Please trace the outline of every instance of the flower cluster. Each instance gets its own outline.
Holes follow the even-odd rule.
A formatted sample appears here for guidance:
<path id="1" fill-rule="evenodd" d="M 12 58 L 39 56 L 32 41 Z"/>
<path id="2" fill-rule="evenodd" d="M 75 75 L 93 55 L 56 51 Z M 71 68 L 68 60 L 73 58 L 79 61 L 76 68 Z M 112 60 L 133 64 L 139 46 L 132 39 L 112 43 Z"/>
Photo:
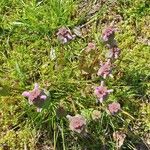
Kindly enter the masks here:
<path id="1" fill-rule="evenodd" d="M 71 31 L 68 29 L 64 27 L 63 27 L 59 29 L 57 33 L 57 37 L 59 41 L 63 44 L 64 44 L 70 41 L 71 39 L 72 41 L 75 37 L 75 35 L 72 35 Z"/>
<path id="2" fill-rule="evenodd" d="M 101 62 L 100 65 L 100 67 L 97 73 L 97 75 L 103 77 L 103 79 L 107 79 L 108 76 L 112 77 L 112 61 L 113 59 L 117 59 L 120 53 L 120 49 L 115 45 L 117 45 L 115 39 L 115 30 L 111 27 L 103 31 L 102 38 L 106 45 L 110 48 L 109 54 L 105 63 Z M 70 130 L 71 130 L 78 133 L 85 133 L 86 123 L 86 121 L 84 117 L 78 114 L 74 116 L 67 115 L 67 117 L 69 120 L 69 126 Z M 101 81 L 101 85 L 94 88 L 94 94 L 96 97 L 98 102 L 103 103 L 103 102 L 113 90 L 114 89 L 109 89 L 104 85 L 104 81 Z M 112 115 L 113 115 L 118 112 L 121 108 L 120 104 L 116 102 L 114 102 L 108 105 L 108 109 Z M 97 110 L 94 110 L 91 115 L 92 119 L 94 120 L 98 120 L 101 116 L 101 112 Z M 94 43 L 88 43 L 88 45 L 85 49 L 85 50 L 87 53 L 91 51 L 96 49 L 96 47 Z"/>
<path id="3" fill-rule="evenodd" d="M 107 28 L 103 31 L 102 36 L 103 41 L 104 41 L 109 44 L 112 42 L 115 36 L 115 31 L 112 27 L 108 27 L 110 28 Z"/>
<path id="4" fill-rule="evenodd" d="M 69 124 L 70 130 L 74 131 L 78 133 L 82 133 L 85 132 L 86 122 L 85 118 L 78 114 L 74 116 L 67 115 L 67 117 L 69 120 Z"/>
<path id="5" fill-rule="evenodd" d="M 113 90 L 112 89 L 108 90 L 107 87 L 104 86 L 104 82 L 102 81 L 100 86 L 99 86 L 95 88 L 94 93 L 97 97 L 98 98 L 98 102 L 102 103 L 104 99 L 106 99 L 109 93 L 113 92 Z"/>
<path id="6" fill-rule="evenodd" d="M 120 53 L 120 49 L 118 48 L 117 43 L 115 39 L 115 29 L 113 27 L 109 27 L 105 29 L 102 34 L 102 38 L 104 42 L 104 44 L 105 42 L 108 48 L 109 48 L 108 55 L 107 57 L 110 59 L 117 59 L 118 58 Z"/>
<path id="7" fill-rule="evenodd" d="M 101 76 L 105 81 L 110 75 L 112 78 L 112 61 L 113 59 L 117 59 L 120 53 L 120 49 L 117 46 L 115 39 L 115 30 L 111 27 L 110 27 L 103 31 L 102 38 L 106 45 L 110 48 L 109 53 L 107 59 L 104 63 L 102 62 L 100 63 L 100 67 L 97 73 L 98 76 Z M 28 98 L 29 104 L 32 104 L 36 106 L 37 107 L 37 111 L 41 111 L 42 107 L 44 103 L 47 98 L 47 96 L 44 92 L 43 90 L 39 89 L 39 85 L 36 83 L 33 90 L 31 91 L 26 91 L 22 93 L 23 96 L 27 98 Z M 74 116 L 67 115 L 67 117 L 69 121 L 69 129 L 77 133 L 82 134 L 86 133 L 86 119 L 81 115 L 77 114 Z M 103 102 L 113 90 L 114 89 L 108 89 L 107 86 L 104 85 L 104 81 L 101 81 L 101 85 L 94 88 L 94 94 L 96 97 L 98 102 L 103 103 Z M 64 44 L 71 40 L 75 38 L 74 34 L 73 36 L 70 30 L 64 27 L 63 27 L 59 29 L 57 35 L 59 41 L 63 44 Z M 118 112 L 121 108 L 120 104 L 116 102 L 114 102 L 108 105 L 108 109 L 112 115 L 113 115 Z M 91 115 L 92 119 L 94 120 L 98 120 L 101 116 L 101 112 L 97 110 L 94 110 Z M 86 46 L 85 50 L 87 53 L 91 51 L 96 49 L 96 45 L 93 43 L 88 43 L 87 48 Z M 57 111 L 56 112 L 57 116 L 60 116 L 60 113 L 65 114 L 65 111 L 63 107 L 59 107 Z M 118 138 L 119 137 L 114 136 L 114 137 Z"/>
<path id="8" fill-rule="evenodd" d="M 121 108 L 119 103 L 118 102 L 114 102 L 110 104 L 109 103 L 108 108 L 111 114 L 113 114 L 117 113 L 120 109 Z"/>
<path id="9" fill-rule="evenodd" d="M 108 76 L 111 76 L 112 78 L 111 69 L 111 63 L 109 59 L 106 63 L 102 63 L 101 61 L 100 65 L 101 67 L 99 69 L 97 73 L 98 76 L 102 76 L 104 79 Z"/>
<path id="10" fill-rule="evenodd" d="M 108 56 L 106 57 L 107 61 L 104 63 L 101 62 L 100 65 L 100 67 L 97 73 L 97 75 L 103 77 L 103 79 L 105 79 L 109 76 L 113 77 L 111 73 L 112 71 L 112 63 L 113 59 L 117 59 L 118 58 L 120 53 L 120 49 L 117 46 L 115 38 L 115 31 L 112 27 L 108 27 L 110 28 L 105 29 L 102 34 L 102 38 L 106 45 L 110 48 Z M 101 85 L 95 88 L 94 93 L 98 99 L 98 100 L 101 104 L 105 98 L 106 99 L 110 93 L 114 91 L 112 89 L 108 90 L 106 86 L 104 86 L 104 81 L 101 81 Z M 114 115 L 114 114 L 118 112 L 121 108 L 120 104 L 118 102 L 114 102 L 110 104 L 109 103 L 108 108 L 109 112 Z"/>
<path id="11" fill-rule="evenodd" d="M 42 107 L 44 103 L 47 98 L 47 96 L 44 92 L 44 91 L 39 89 L 39 85 L 36 83 L 35 82 L 34 89 L 31 91 L 24 91 L 22 94 L 22 96 L 26 97 L 27 99 L 28 97 L 29 104 L 32 104 L 36 106 L 37 107 L 37 111 L 40 112 L 42 109 Z"/>

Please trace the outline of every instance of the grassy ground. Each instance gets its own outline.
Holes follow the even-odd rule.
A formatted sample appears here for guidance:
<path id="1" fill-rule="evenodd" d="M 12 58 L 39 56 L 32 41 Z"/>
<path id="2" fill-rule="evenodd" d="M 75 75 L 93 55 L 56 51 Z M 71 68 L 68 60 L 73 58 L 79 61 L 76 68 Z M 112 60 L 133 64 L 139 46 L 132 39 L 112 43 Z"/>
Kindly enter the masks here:
<path id="1" fill-rule="evenodd" d="M 96 150 L 101 149 L 115 150 L 115 143 L 112 137 L 113 131 L 121 130 L 127 135 L 124 143 L 122 149 L 128 150 L 138 149 L 140 142 L 150 143 L 150 108 L 149 102 L 150 98 L 150 55 L 149 40 L 150 34 L 149 30 L 150 26 L 149 7 L 149 2 L 145 0 L 118 0 L 114 1 L 110 0 L 101 2 L 97 0 L 98 6 L 95 1 L 65 0 L 1 0 L 0 3 L 0 149 L 3 150 L 48 150 L 52 149 L 63 150 L 78 150 L 85 149 L 85 145 L 89 144 L 88 149 Z M 113 22 L 116 29 L 116 39 L 121 50 L 120 58 L 114 64 L 113 74 L 114 78 L 106 81 L 108 87 L 115 90 L 104 104 L 103 109 L 114 100 L 118 101 L 125 112 L 121 112 L 114 116 L 108 115 L 107 111 L 100 108 L 103 106 L 98 106 L 95 102 L 95 98 L 93 94 L 93 86 L 98 85 L 100 80 L 96 75 L 96 70 L 90 68 L 94 68 L 93 63 L 94 59 L 104 60 L 107 49 L 104 45 L 100 38 L 103 29 Z M 34 106 L 30 106 L 27 101 L 21 95 L 23 91 L 32 89 L 35 82 L 38 82 L 42 88 L 46 89 L 50 93 L 49 102 L 41 113 L 37 113 Z M 78 114 L 84 115 L 88 122 L 87 129 L 92 136 L 93 140 L 87 140 L 69 131 L 68 122 L 65 116 L 68 114 Z M 57 40 L 56 34 L 58 29 L 63 26 L 69 27 L 71 30 L 79 26 L 83 26 L 82 31 L 82 36 L 64 45 Z M 87 45 L 87 43 L 93 41 L 96 45 L 98 50 L 91 55 L 85 55 L 82 51 Z M 93 109 L 99 109 L 101 112 L 101 119 L 96 122 L 92 120 L 90 114 Z M 52 60 L 51 51 L 53 48 L 56 54 L 56 58 Z M 88 70 L 88 76 L 81 73 L 83 69 Z M 61 113 L 61 108 L 63 108 L 63 113 Z"/>

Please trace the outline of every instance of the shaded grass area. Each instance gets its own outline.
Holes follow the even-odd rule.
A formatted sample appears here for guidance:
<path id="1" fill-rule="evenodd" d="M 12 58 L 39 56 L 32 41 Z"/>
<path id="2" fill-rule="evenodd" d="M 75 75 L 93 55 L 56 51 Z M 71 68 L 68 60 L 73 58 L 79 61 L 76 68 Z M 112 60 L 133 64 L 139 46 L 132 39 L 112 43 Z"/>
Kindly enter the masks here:
<path id="1" fill-rule="evenodd" d="M 149 29 L 149 12 L 148 1 L 144 0 L 127 1 L 119 0 L 113 3 L 112 1 L 103 2 L 97 1 L 88 1 L 59 0 L 31 1 L 27 0 L 23 1 L 17 0 L 1 0 L 0 5 L 0 100 L 0 149 L 13 149 L 11 150 L 32 149 L 42 150 L 51 149 L 76 150 L 85 149 L 85 144 L 90 149 L 96 150 L 101 149 L 111 150 L 115 149 L 115 143 L 112 138 L 113 131 L 120 130 L 124 131 L 127 136 L 122 149 L 134 149 L 141 139 L 145 141 L 150 138 L 144 138 L 150 131 L 150 109 L 149 105 L 150 83 L 150 75 L 149 71 L 150 67 L 150 51 L 148 41 L 150 36 Z M 110 79 L 106 81 L 108 87 L 114 89 L 114 92 L 104 104 L 105 109 L 108 103 L 114 100 L 118 100 L 123 110 L 129 114 L 120 113 L 115 117 L 110 116 L 104 108 L 96 104 L 92 86 L 99 84 L 99 80 L 96 76 L 97 62 L 93 68 L 93 61 L 103 60 L 107 50 L 100 38 L 102 30 L 106 25 L 110 25 L 113 21 L 117 29 L 116 38 L 121 51 L 120 59 L 115 62 L 113 71 L 114 79 Z M 36 112 L 34 106 L 30 106 L 26 100 L 21 95 L 24 90 L 30 89 L 36 81 L 50 93 L 49 100 L 45 107 L 41 113 Z M 66 114 L 75 114 L 80 113 L 87 117 L 88 125 L 89 137 L 84 138 L 80 137 L 69 131 L 67 119 L 65 118 Z M 83 24 L 82 37 L 78 37 L 73 41 L 65 45 L 61 45 L 57 39 L 56 34 L 57 30 L 62 26 L 66 26 L 72 28 Z M 95 41 L 98 50 L 91 55 L 87 55 L 82 51 L 90 41 Z M 91 113 L 93 109 L 99 109 L 102 114 L 101 119 L 95 123 L 91 118 Z M 51 60 L 51 48 L 55 49 L 57 59 Z M 83 68 L 89 71 L 89 75 L 85 76 L 81 72 Z M 100 8 L 96 11 L 88 13 L 95 8 L 98 3 Z"/>

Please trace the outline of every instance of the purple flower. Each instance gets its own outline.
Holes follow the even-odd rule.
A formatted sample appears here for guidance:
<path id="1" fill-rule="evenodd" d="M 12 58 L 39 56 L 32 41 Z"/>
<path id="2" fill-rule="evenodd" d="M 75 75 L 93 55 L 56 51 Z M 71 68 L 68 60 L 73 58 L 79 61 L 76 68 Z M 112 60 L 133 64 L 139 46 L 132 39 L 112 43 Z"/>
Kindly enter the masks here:
<path id="1" fill-rule="evenodd" d="M 111 59 L 118 59 L 120 53 L 120 49 L 116 46 L 113 47 L 109 50 L 108 55 L 107 57 Z"/>
<path id="2" fill-rule="evenodd" d="M 112 89 L 108 90 L 107 87 L 104 86 L 103 84 L 104 84 L 102 80 L 101 85 L 101 86 L 96 87 L 94 91 L 94 93 L 97 97 L 99 102 L 102 103 L 104 99 L 108 96 L 109 92 L 110 93 L 114 91 Z"/>
<path id="3" fill-rule="evenodd" d="M 102 63 L 102 61 L 100 65 L 101 65 L 100 69 L 99 69 L 97 74 L 98 76 L 102 76 L 104 79 L 108 76 L 111 76 L 112 78 L 111 69 L 111 63 L 109 59 L 106 63 Z"/>
<path id="4" fill-rule="evenodd" d="M 59 29 L 57 33 L 57 37 L 59 41 L 63 44 L 67 43 L 69 41 L 74 39 L 75 37 L 75 35 L 72 35 L 71 31 L 68 29 L 64 27 L 63 27 Z"/>
<path id="5" fill-rule="evenodd" d="M 106 43 L 109 48 L 111 48 L 117 45 L 115 38 L 114 40 L 115 36 L 115 29 L 111 28 L 113 27 L 109 27 L 105 29 L 102 34 L 102 38 L 105 43 Z"/>
<path id="6" fill-rule="evenodd" d="M 114 102 L 110 104 L 109 103 L 108 108 L 111 114 L 114 114 L 118 112 L 121 108 L 119 103 L 118 102 Z"/>
<path id="7" fill-rule="evenodd" d="M 28 98 L 29 104 L 33 104 L 37 107 L 37 111 L 40 112 L 45 101 L 47 97 L 43 90 L 41 90 L 40 91 L 39 86 L 36 82 L 34 88 L 32 91 L 25 91 L 21 94 L 25 97 Z"/>
<path id="8" fill-rule="evenodd" d="M 67 115 L 67 117 L 69 120 L 69 124 L 70 130 L 74 131 L 78 133 L 80 133 L 85 132 L 86 122 L 85 118 L 84 118 L 80 115 L 78 114 L 74 116 Z"/>
<path id="9" fill-rule="evenodd" d="M 115 30 L 111 27 L 109 27 L 105 29 L 102 34 L 102 38 L 104 41 L 105 42 L 110 41 L 108 40 L 114 39 L 115 34 Z"/>

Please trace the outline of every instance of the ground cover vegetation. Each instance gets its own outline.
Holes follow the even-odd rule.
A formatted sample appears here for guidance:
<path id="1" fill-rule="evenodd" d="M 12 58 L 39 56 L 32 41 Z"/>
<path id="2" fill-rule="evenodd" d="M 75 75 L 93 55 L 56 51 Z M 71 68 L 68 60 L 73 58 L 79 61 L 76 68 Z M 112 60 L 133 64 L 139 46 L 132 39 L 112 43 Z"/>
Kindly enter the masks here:
<path id="1" fill-rule="evenodd" d="M 148 150 L 150 145 L 150 46 L 150 15 L 150 2 L 146 0 L 46 0 L 1 0 L 0 3 L 0 150 L 104 150 Z"/>

